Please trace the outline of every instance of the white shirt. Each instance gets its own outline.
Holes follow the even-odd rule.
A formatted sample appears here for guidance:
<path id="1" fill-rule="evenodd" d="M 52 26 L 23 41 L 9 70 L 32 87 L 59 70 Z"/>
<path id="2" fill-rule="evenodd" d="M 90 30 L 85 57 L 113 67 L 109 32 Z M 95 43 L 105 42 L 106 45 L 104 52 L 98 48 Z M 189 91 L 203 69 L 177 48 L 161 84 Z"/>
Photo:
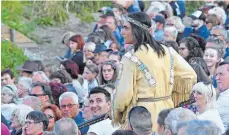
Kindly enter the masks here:
<path id="1" fill-rule="evenodd" d="M 114 128 L 111 123 L 111 120 L 109 119 L 105 119 L 107 120 L 104 120 L 90 126 L 88 132 L 89 133 L 91 132 L 96 134 L 99 135 L 112 135 L 112 133 L 116 131 L 117 129 L 118 131 L 118 128 Z"/>
<path id="2" fill-rule="evenodd" d="M 220 93 L 218 98 L 217 101 L 217 109 L 223 122 L 225 129 L 225 130 L 229 129 L 229 89 L 225 90 L 225 91 Z"/>
<path id="3" fill-rule="evenodd" d="M 198 119 L 203 120 L 208 120 L 215 123 L 221 130 L 221 133 L 224 133 L 225 131 L 225 129 L 221 118 L 218 111 L 215 109 L 209 109 L 204 112 L 204 113 L 197 115 Z"/>

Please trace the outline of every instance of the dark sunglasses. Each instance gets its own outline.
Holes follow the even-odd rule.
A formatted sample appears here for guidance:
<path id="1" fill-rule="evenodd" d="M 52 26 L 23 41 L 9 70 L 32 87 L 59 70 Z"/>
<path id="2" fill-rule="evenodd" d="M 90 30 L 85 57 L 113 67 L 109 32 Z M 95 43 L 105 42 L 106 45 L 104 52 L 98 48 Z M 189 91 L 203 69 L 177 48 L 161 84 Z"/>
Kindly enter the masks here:
<path id="1" fill-rule="evenodd" d="M 48 94 L 29 94 L 29 96 L 33 96 L 37 97 L 42 96 L 46 96 Z"/>

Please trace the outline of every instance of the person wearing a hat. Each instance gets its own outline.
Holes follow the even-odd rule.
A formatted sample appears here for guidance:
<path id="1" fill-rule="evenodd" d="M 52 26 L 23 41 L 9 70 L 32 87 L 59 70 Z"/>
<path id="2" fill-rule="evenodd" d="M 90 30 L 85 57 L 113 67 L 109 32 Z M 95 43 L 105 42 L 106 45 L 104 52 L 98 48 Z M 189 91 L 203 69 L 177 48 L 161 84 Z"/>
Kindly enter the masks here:
<path id="1" fill-rule="evenodd" d="M 153 20 L 156 24 L 156 30 L 154 31 L 154 35 L 153 36 L 156 41 L 162 41 L 164 36 L 164 28 L 165 20 L 163 16 L 161 15 L 156 15 L 153 19 Z"/>
<path id="2" fill-rule="evenodd" d="M 69 46 L 69 40 L 72 36 L 76 35 L 76 34 L 70 31 L 69 31 L 65 33 L 64 32 L 62 39 L 62 43 L 64 44 L 68 47 L 66 51 L 64 56 L 62 57 L 65 58 L 69 58 L 71 54 L 71 50 Z"/>
<path id="3" fill-rule="evenodd" d="M 95 26 L 93 30 L 94 33 L 97 29 L 100 29 L 98 28 L 105 24 L 105 17 L 103 17 L 104 13 L 105 15 L 107 11 L 111 11 L 113 10 L 109 7 L 103 7 L 97 11 L 102 15 L 100 15 L 100 19 L 96 25 Z"/>
<path id="4" fill-rule="evenodd" d="M 186 37 L 190 36 L 191 33 L 193 33 L 202 37 L 205 39 L 207 39 L 209 37 L 210 33 L 205 23 L 204 24 L 205 18 L 205 16 L 203 12 L 199 10 L 195 12 L 188 17 L 192 18 L 192 25 L 191 23 L 192 27 L 190 28 L 186 27 L 184 31 L 184 37 Z"/>
<path id="5" fill-rule="evenodd" d="M 20 71 L 20 76 L 24 76 L 27 77 L 32 78 L 33 74 L 33 72 L 38 71 L 42 70 L 41 69 L 41 64 L 43 63 L 38 63 L 38 61 L 26 60 L 24 64 L 16 67 L 17 70 Z"/>
<path id="6" fill-rule="evenodd" d="M 109 51 L 113 51 L 112 50 L 107 48 L 104 44 L 105 43 L 101 43 L 101 44 L 96 45 L 96 47 L 93 53 L 94 53 L 95 56 L 93 62 L 98 65 L 99 65 L 103 64 L 107 59 L 108 61 Z"/>

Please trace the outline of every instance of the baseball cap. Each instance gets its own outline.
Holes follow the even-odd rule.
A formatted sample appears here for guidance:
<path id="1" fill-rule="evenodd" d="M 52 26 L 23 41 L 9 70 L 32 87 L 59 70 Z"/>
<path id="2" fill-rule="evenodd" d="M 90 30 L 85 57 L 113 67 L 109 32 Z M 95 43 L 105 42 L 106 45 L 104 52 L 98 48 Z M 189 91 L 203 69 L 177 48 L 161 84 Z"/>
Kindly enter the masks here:
<path id="1" fill-rule="evenodd" d="M 198 19 L 203 20 L 205 20 L 205 16 L 202 11 L 198 10 L 196 11 L 189 16 L 191 18 L 194 20 Z"/>
<path id="2" fill-rule="evenodd" d="M 113 11 L 108 10 L 108 11 L 103 12 L 103 13 L 100 17 L 104 18 L 109 16 L 113 16 L 114 17 L 115 16 L 113 12 Z"/>
<path id="3" fill-rule="evenodd" d="M 110 11 L 112 11 L 112 8 L 107 6 L 106 7 L 102 7 L 102 8 L 98 10 L 98 12 L 102 12 L 102 13 L 109 10 Z"/>
<path id="4" fill-rule="evenodd" d="M 156 23 L 157 22 L 164 24 L 165 22 L 165 21 L 164 17 L 160 15 L 156 15 L 153 19 Z"/>

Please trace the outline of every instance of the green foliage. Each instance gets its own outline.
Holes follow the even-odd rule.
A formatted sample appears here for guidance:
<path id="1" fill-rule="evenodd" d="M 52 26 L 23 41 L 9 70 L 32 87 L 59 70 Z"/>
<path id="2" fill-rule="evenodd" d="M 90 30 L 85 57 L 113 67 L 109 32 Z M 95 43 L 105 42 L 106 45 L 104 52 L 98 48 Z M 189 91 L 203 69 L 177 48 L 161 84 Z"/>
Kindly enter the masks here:
<path id="1" fill-rule="evenodd" d="M 23 51 L 23 50 L 18 47 L 10 42 L 8 41 L 2 41 L 1 44 L 1 51 L 2 49 L 1 58 L 1 68 L 2 70 L 6 68 L 8 68 L 12 69 L 15 75 L 17 75 L 16 66 L 23 64 L 27 59 L 26 55 L 25 57 Z"/>
<path id="2" fill-rule="evenodd" d="M 82 20 L 82 21 L 87 22 L 93 22 L 94 20 L 94 18 L 91 13 L 96 12 L 98 12 L 99 9 L 105 6 L 109 6 L 112 7 L 112 2 L 110 1 L 71 1 L 69 5 L 69 7 L 70 11 L 74 13 L 75 12 L 76 12 L 76 16 Z"/>
<path id="3" fill-rule="evenodd" d="M 204 2 L 205 1 L 185 1 L 186 9 L 186 14 L 187 16 L 191 14 L 196 11 L 196 10 L 202 6 L 203 6 Z"/>

